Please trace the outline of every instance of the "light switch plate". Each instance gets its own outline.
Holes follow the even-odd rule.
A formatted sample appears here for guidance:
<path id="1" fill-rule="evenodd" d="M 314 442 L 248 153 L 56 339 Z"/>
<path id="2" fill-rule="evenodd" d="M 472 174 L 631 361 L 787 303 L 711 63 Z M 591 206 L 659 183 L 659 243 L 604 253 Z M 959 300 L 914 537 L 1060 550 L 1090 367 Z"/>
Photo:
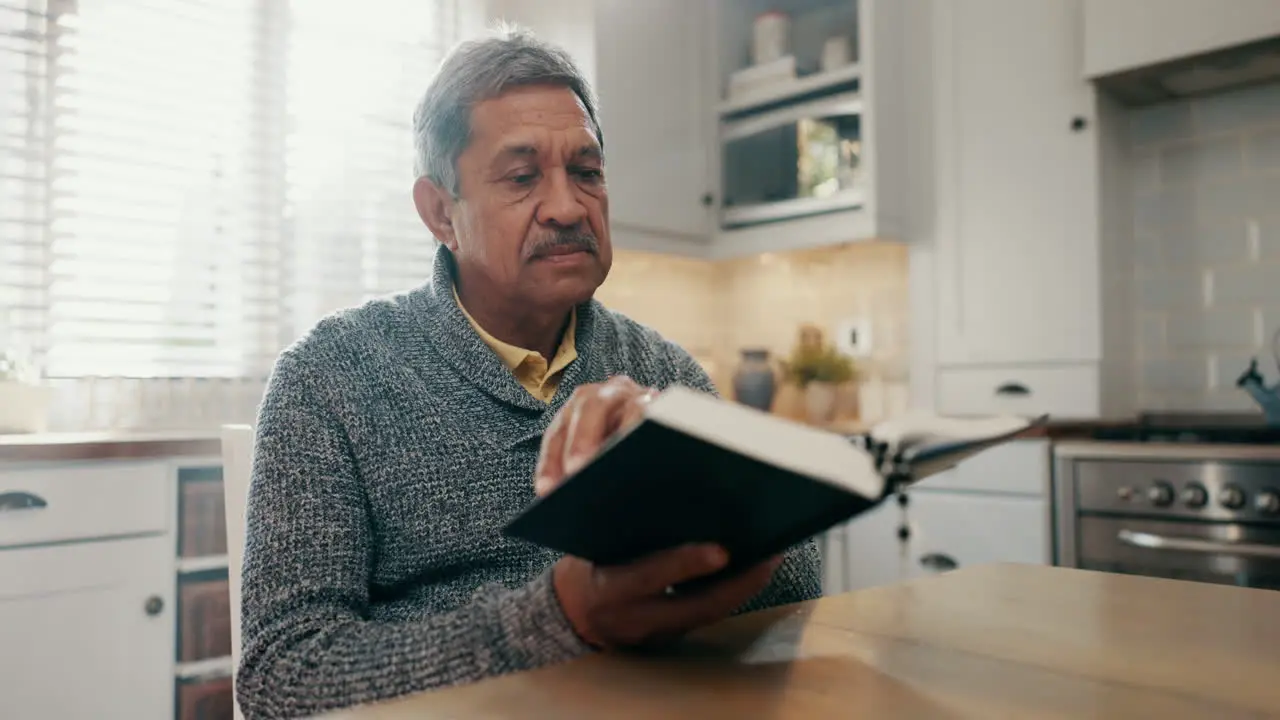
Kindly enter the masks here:
<path id="1" fill-rule="evenodd" d="M 838 350 L 842 353 L 857 358 L 870 357 L 872 349 L 871 322 L 864 318 L 848 318 L 839 322 L 835 333 L 835 343 Z"/>

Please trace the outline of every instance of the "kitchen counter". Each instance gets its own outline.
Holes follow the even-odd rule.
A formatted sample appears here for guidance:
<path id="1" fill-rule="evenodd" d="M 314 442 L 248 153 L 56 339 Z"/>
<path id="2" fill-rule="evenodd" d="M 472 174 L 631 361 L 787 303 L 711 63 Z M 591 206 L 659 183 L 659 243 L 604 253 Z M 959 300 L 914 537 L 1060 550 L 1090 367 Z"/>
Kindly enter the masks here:
<path id="1" fill-rule="evenodd" d="M 220 453 L 220 438 L 216 432 L 155 432 L 147 433 L 113 432 L 49 433 L 0 435 L 0 462 L 72 461 L 197 456 L 214 456 Z"/>
<path id="2" fill-rule="evenodd" d="M 327 715 L 330 720 L 427 720 L 431 718 L 794 718 L 899 717 L 1046 718 L 1251 718 L 1280 716 L 1280 592 L 1028 565 L 989 565 L 962 569 L 897 585 L 869 589 L 731 619 L 699 633 L 671 652 L 645 657 L 598 654 L 559 666 Z"/>
<path id="3" fill-rule="evenodd" d="M 1129 442 L 1087 441 L 1063 441 L 1054 446 L 1055 457 L 1066 459 L 1116 459 L 1170 461 L 1183 460 L 1222 461 L 1239 460 L 1280 461 L 1280 445 L 1262 445 L 1218 443 Z"/>

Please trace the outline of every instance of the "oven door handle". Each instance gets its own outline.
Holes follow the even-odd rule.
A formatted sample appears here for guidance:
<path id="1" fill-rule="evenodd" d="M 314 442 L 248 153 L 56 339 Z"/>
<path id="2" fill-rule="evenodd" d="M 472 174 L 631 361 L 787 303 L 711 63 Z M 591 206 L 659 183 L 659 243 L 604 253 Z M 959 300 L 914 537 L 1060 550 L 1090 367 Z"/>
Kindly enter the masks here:
<path id="1" fill-rule="evenodd" d="M 1117 533 L 1117 540 L 1123 544 L 1144 549 L 1206 553 L 1217 553 L 1251 557 L 1280 559 L 1280 546 L 1274 546 L 1250 543 L 1223 542 L 1191 538 L 1169 537 L 1156 534 L 1122 529 Z"/>

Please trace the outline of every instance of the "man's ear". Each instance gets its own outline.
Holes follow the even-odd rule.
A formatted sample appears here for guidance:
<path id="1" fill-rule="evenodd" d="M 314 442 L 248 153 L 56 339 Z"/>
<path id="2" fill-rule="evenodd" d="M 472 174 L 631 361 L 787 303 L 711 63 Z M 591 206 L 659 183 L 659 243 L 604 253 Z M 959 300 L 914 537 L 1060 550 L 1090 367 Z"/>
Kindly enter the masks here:
<path id="1" fill-rule="evenodd" d="M 413 198 L 415 207 L 421 219 L 437 239 L 452 251 L 457 252 L 457 240 L 452 218 L 456 202 L 451 193 L 425 177 L 419 177 L 415 182 L 413 188 Z"/>

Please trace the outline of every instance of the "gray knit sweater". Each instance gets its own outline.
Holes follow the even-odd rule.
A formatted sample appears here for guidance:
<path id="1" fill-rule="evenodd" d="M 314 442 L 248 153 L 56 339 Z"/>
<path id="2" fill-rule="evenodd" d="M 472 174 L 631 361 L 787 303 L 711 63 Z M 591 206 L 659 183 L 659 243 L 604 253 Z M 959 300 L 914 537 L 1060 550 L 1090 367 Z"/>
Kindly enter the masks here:
<path id="1" fill-rule="evenodd" d="M 682 384 L 712 392 L 710 380 L 688 354 L 653 331 L 591 301 L 578 307 L 577 359 L 567 367 L 550 406 L 532 397 L 473 330 L 452 298 L 453 258 L 441 249 L 431 281 L 422 288 L 332 315 L 280 356 L 260 410 L 248 510 L 242 598 L 242 655 L 235 689 L 245 717 L 296 717 L 564 661 L 588 652 L 561 612 L 549 575 L 556 553 L 502 536 L 501 527 L 534 499 L 532 477 L 542 432 L 576 386 L 624 373 L 647 387 Z M 792 548 L 770 586 L 743 610 L 814 598 L 820 594 L 817 546 L 810 542 Z"/>

